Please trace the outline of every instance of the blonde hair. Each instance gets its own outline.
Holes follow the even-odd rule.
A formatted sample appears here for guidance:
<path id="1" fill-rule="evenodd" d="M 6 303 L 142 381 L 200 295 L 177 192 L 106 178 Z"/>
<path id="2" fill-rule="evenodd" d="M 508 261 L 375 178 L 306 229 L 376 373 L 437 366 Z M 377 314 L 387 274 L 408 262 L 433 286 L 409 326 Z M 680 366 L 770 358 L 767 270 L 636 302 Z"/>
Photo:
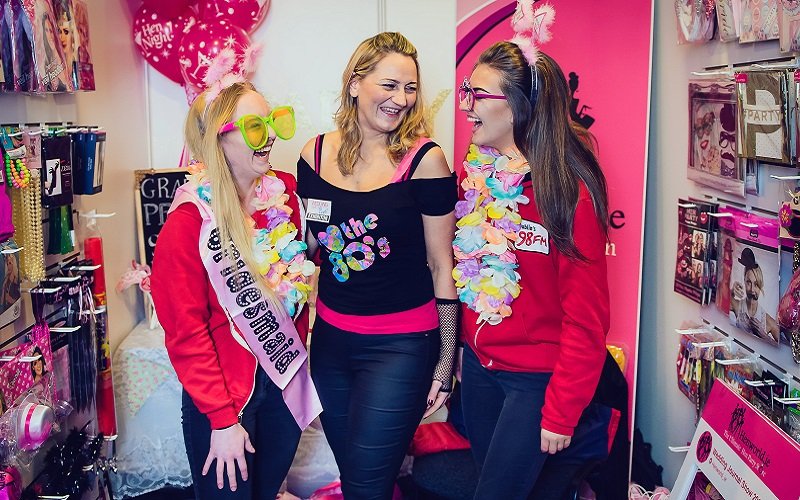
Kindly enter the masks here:
<path id="1" fill-rule="evenodd" d="M 194 157 L 205 165 L 212 192 L 211 207 L 215 216 L 221 242 L 232 241 L 253 276 L 260 287 L 272 309 L 282 312 L 285 310 L 273 291 L 267 286 L 261 276 L 253 251 L 251 229 L 249 224 L 250 214 L 243 209 L 238 190 L 219 141 L 218 130 L 232 118 L 240 99 L 248 92 L 258 92 L 250 82 L 240 82 L 223 89 L 215 99 L 206 107 L 206 92 L 197 97 L 190 108 L 185 125 L 185 136 L 188 146 Z M 223 243 L 224 252 L 229 252 L 229 247 Z"/>
<path id="2" fill-rule="evenodd" d="M 417 72 L 417 99 L 396 129 L 388 134 L 387 147 L 390 159 L 398 164 L 404 155 L 416 142 L 421 137 L 430 137 L 430 130 L 425 114 L 423 100 L 418 97 L 422 95 L 422 88 L 416 49 L 412 43 L 400 33 L 392 32 L 383 32 L 361 42 L 352 55 L 343 73 L 340 105 L 335 115 L 335 122 L 341 137 L 341 145 L 337 155 L 337 160 L 340 172 L 344 175 L 350 175 L 359 157 L 362 140 L 362 134 L 358 124 L 357 99 L 350 95 L 350 84 L 354 77 L 362 79 L 373 71 L 378 63 L 386 56 L 392 53 L 396 53 L 410 57 L 414 62 Z"/>

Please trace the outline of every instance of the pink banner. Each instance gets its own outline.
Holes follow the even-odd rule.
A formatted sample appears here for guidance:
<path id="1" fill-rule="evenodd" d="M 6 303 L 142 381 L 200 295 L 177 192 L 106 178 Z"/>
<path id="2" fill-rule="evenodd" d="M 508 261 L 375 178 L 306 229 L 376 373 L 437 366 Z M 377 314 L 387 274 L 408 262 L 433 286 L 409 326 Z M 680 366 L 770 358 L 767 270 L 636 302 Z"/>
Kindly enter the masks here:
<path id="1" fill-rule="evenodd" d="M 616 0 L 600 2 L 578 2 L 566 0 L 549 0 L 556 10 L 556 20 L 552 27 L 553 39 L 540 48 L 559 63 L 573 90 L 571 110 L 573 120 L 585 126 L 597 139 L 599 146 L 599 160 L 607 178 L 610 198 L 610 241 L 607 247 L 609 283 L 611 295 L 611 328 L 607 342 L 625 348 L 627 361 L 625 373 L 629 384 L 630 428 L 632 433 L 639 316 L 643 239 L 643 222 L 646 173 L 652 15 L 652 2 Z M 473 1 L 458 1 L 456 89 L 471 72 L 478 55 L 495 42 L 512 38 L 510 19 L 517 1 L 499 0 L 486 5 Z M 456 111 L 454 152 L 456 168 L 460 168 L 470 141 L 470 125 L 461 111 Z"/>
<path id="2" fill-rule="evenodd" d="M 800 484 L 795 477 L 800 459 L 800 445 L 721 381 L 717 381 L 713 386 L 686 459 L 673 489 L 673 496 L 678 500 L 684 498 L 697 471 L 701 471 L 725 498 L 774 499 L 800 499 Z"/>

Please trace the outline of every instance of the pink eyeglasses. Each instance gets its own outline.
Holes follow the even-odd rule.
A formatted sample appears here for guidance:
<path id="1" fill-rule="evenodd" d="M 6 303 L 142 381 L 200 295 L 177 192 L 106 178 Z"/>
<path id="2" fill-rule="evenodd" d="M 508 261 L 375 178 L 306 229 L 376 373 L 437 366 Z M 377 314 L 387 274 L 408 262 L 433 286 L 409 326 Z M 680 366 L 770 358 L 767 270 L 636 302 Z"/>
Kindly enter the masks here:
<path id="1" fill-rule="evenodd" d="M 467 77 L 465 77 L 459 89 L 458 93 L 459 101 L 465 103 L 467 107 L 467 111 L 472 111 L 476 100 L 484 99 L 507 100 L 506 96 L 485 93 L 475 92 L 471 86 Z"/>

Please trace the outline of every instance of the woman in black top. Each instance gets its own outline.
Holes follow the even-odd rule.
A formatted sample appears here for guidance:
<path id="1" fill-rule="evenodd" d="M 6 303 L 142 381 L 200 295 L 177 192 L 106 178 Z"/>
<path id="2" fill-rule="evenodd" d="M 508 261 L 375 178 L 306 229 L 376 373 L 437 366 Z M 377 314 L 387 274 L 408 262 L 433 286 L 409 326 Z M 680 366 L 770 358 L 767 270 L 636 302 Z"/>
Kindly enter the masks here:
<path id="1" fill-rule="evenodd" d="M 341 105 L 336 115 L 337 129 L 308 142 L 298 163 L 298 191 L 306 206 L 309 252 L 320 253 L 321 267 L 316 320 L 311 348 L 311 370 L 323 405 L 322 424 L 340 470 L 345 499 L 391 498 L 393 485 L 407 448 L 420 419 L 438 409 L 446 400 L 451 385 L 459 306 L 452 277 L 453 258 L 451 244 L 455 227 L 453 209 L 456 199 L 456 183 L 440 148 L 430 141 L 422 102 L 416 48 L 400 33 L 381 33 L 360 43 L 344 71 Z"/>

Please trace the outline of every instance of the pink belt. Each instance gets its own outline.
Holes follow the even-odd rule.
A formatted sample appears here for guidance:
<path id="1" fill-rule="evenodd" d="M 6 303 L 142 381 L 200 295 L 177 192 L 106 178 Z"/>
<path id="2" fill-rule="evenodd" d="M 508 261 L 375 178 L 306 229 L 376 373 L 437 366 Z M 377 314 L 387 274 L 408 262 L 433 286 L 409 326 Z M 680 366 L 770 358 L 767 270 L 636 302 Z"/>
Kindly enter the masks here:
<path id="1" fill-rule="evenodd" d="M 415 308 L 400 312 L 367 316 L 363 315 L 352 315 L 339 313 L 325 306 L 321 299 L 317 298 L 316 307 L 317 314 L 325 321 L 336 328 L 350 332 L 362 334 L 390 334 L 420 332 L 439 328 L 439 319 L 434 300 Z"/>

